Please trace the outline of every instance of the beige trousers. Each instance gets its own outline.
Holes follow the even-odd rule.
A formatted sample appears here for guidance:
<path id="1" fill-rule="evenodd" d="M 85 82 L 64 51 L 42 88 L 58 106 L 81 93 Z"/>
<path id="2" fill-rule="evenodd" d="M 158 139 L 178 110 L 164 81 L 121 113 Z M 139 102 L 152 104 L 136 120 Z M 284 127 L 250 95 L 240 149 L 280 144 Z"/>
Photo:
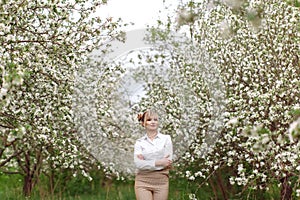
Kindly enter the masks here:
<path id="1" fill-rule="evenodd" d="M 135 179 L 135 189 L 136 199 L 139 200 L 167 200 L 168 198 L 169 186 L 169 170 L 167 169 L 166 169 L 158 171 L 142 172 L 137 173 Z"/>

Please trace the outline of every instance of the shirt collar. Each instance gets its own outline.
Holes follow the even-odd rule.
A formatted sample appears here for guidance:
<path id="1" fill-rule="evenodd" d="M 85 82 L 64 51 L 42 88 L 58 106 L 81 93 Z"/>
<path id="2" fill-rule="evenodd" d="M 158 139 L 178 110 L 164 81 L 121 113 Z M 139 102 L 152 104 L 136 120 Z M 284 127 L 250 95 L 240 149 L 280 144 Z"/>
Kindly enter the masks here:
<path id="1" fill-rule="evenodd" d="M 158 133 L 155 137 L 154 139 L 158 138 L 162 138 L 161 137 L 162 134 L 158 132 Z M 145 140 L 149 139 L 150 140 L 148 136 L 147 135 L 146 133 L 145 136 L 142 138 Z"/>

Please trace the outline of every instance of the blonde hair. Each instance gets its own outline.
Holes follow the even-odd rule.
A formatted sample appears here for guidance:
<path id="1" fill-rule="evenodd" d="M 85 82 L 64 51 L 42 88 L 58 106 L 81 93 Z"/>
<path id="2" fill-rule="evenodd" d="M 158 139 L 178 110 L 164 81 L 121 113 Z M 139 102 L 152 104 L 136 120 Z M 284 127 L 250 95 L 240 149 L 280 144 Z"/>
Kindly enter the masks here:
<path id="1" fill-rule="evenodd" d="M 149 117 L 154 116 L 158 116 L 157 112 L 153 110 L 149 110 L 151 109 L 148 110 L 141 114 L 138 114 L 137 118 L 140 123 L 141 121 L 141 125 L 144 126 L 144 123 Z"/>

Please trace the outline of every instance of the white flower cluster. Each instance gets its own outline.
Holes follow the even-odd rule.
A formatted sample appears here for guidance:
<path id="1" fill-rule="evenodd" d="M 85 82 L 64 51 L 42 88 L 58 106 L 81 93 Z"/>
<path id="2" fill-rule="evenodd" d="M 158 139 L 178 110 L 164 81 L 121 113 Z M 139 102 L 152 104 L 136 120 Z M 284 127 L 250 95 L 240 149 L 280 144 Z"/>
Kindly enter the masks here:
<path id="1" fill-rule="evenodd" d="M 195 194 L 189 194 L 189 196 L 188 196 L 190 200 L 197 200 L 197 198 Z"/>
<path id="2" fill-rule="evenodd" d="M 194 25 L 193 33 L 202 45 L 210 54 L 213 60 L 221 70 L 227 93 L 227 111 L 226 116 L 227 120 L 222 131 L 220 137 L 211 154 L 201 157 L 201 150 L 204 146 L 209 148 L 204 139 L 200 139 L 191 145 L 191 151 L 184 156 L 183 160 L 191 166 L 199 165 L 194 169 L 189 168 L 185 175 L 187 179 L 194 181 L 197 177 L 208 178 L 218 167 L 226 165 L 235 169 L 236 175 L 229 179 L 230 183 L 255 188 L 267 188 L 265 183 L 296 175 L 299 168 L 299 119 L 292 123 L 294 116 L 292 111 L 299 105 L 300 97 L 299 79 L 300 81 L 299 61 L 300 37 L 299 28 L 300 14 L 298 9 L 288 5 L 283 1 L 268 1 L 250 0 L 246 5 L 239 5 L 240 13 L 235 10 L 226 2 L 209 10 L 199 10 L 199 13 L 207 12 L 204 18 L 199 17 Z M 200 171 L 204 176 L 196 176 Z"/>
<path id="3" fill-rule="evenodd" d="M 13 1 L 9 0 L 1 3 L 0 42 L 0 73 L 1 77 L 0 104 L 1 109 L 0 120 L 1 125 L 0 136 L 4 142 L 5 154 L 1 154 L 1 164 L 11 165 L 14 156 L 21 170 L 27 171 L 37 177 L 42 172 L 48 173 L 49 169 L 53 170 L 67 168 L 73 171 L 78 171 L 90 179 L 86 165 L 88 153 L 82 150 L 82 146 L 79 142 L 74 126 L 72 107 L 72 97 L 75 71 L 83 64 L 90 50 L 98 47 L 106 39 L 100 36 L 105 29 L 113 38 L 115 27 L 111 25 L 113 21 L 102 21 L 97 17 L 89 18 L 100 4 L 97 2 L 81 3 L 70 1 L 22 1 Z M 80 16 L 76 21 L 69 19 L 76 11 Z M 25 170 L 23 166 L 25 160 L 32 165 Z M 33 172 L 29 170 L 38 170 Z M 31 167 L 36 164 L 35 168 Z"/>

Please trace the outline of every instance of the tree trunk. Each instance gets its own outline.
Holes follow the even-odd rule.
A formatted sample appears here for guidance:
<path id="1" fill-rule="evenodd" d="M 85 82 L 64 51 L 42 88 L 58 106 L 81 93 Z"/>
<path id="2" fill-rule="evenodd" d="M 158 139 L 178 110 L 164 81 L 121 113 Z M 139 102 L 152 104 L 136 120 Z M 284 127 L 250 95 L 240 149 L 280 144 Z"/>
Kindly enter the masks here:
<path id="1" fill-rule="evenodd" d="M 28 152 L 24 153 L 25 160 L 23 169 L 24 169 L 25 174 L 24 177 L 23 189 L 23 193 L 25 197 L 29 197 L 31 194 L 33 187 L 33 173 L 31 173 L 31 168 L 30 155 L 30 151 L 26 151 Z"/>
<path id="2" fill-rule="evenodd" d="M 49 181 L 49 190 L 52 196 L 53 194 L 54 196 L 55 184 L 55 174 L 54 170 L 51 170 L 50 173 L 49 177 L 48 175 Z"/>
<path id="3" fill-rule="evenodd" d="M 292 198 L 292 188 L 288 181 L 288 177 L 285 177 L 281 179 L 282 186 L 281 189 L 281 200 L 291 200 Z"/>
<path id="4" fill-rule="evenodd" d="M 214 194 L 215 199 L 219 198 L 218 197 L 218 195 L 217 190 L 216 190 L 214 181 L 211 179 L 207 180 L 209 181 L 211 188 Z"/>
<path id="5" fill-rule="evenodd" d="M 29 173 L 30 174 L 26 174 L 24 178 L 23 191 L 23 193 L 25 197 L 29 197 L 31 194 L 33 188 L 33 184 L 34 184 L 32 175 Z"/>
<path id="6" fill-rule="evenodd" d="M 36 158 L 34 162 L 30 161 L 32 156 L 30 151 L 24 152 L 24 158 L 25 156 L 24 163 L 23 165 L 21 158 L 20 157 L 16 157 L 18 158 L 17 160 L 21 168 L 23 169 L 24 173 L 23 193 L 25 197 L 29 197 L 31 195 L 33 188 L 36 184 L 38 182 L 41 171 L 42 161 L 42 148 L 41 148 L 37 150 L 35 154 L 35 158 Z"/>
<path id="7" fill-rule="evenodd" d="M 222 196 L 224 200 L 227 200 L 228 199 L 226 193 L 226 191 L 224 190 L 226 190 L 224 185 L 223 182 L 222 178 L 219 172 L 217 172 L 216 175 L 217 179 L 217 183 L 222 193 Z"/>

